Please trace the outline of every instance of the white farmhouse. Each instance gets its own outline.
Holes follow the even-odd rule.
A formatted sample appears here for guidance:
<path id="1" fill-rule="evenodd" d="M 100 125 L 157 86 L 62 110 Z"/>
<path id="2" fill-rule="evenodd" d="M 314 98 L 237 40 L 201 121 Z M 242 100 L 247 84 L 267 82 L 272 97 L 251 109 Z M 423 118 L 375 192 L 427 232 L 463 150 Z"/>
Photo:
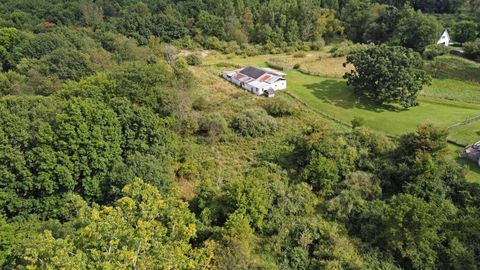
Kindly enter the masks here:
<path id="1" fill-rule="evenodd" d="M 445 30 L 440 38 L 437 43 L 438 44 L 442 44 L 446 46 L 449 46 L 451 42 L 451 40 L 448 32 L 446 28 Z"/>
<path id="2" fill-rule="evenodd" d="M 287 83 L 285 78 L 286 74 L 269 68 L 259 68 L 248 66 L 243 68 L 231 71 L 227 71 L 222 73 L 222 77 L 231 82 L 246 89 L 247 90 L 257 95 L 264 95 L 268 97 L 274 96 L 274 91 L 286 89 Z"/>

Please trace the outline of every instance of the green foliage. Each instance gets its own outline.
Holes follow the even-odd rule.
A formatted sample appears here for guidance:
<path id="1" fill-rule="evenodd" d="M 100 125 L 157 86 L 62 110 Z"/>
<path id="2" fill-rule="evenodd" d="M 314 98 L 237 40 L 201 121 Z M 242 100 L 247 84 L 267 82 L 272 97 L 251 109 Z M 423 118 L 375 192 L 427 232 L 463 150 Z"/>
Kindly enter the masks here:
<path id="1" fill-rule="evenodd" d="M 365 123 L 365 119 L 360 117 L 354 117 L 351 122 L 352 127 L 355 128 L 363 126 Z"/>
<path id="2" fill-rule="evenodd" d="M 444 154 L 447 146 L 447 137 L 448 133 L 447 130 L 438 128 L 430 124 L 426 124 L 418 127 L 416 132 L 407 134 L 401 137 L 400 142 L 399 151 L 400 149 L 400 155 L 404 157 L 414 157 L 420 153 L 426 153 L 430 155 L 435 156 Z"/>
<path id="3" fill-rule="evenodd" d="M 198 22 L 200 27 L 205 34 L 209 36 L 214 36 L 219 38 L 223 38 L 225 35 L 224 28 L 224 24 L 223 19 L 219 17 L 211 14 L 207 11 L 205 10 L 201 10 L 198 16 Z"/>
<path id="4" fill-rule="evenodd" d="M 295 107 L 285 100 L 280 98 L 277 98 L 273 99 L 269 99 L 264 106 L 265 109 L 268 114 L 275 117 L 289 116 L 294 114 L 297 110 Z"/>
<path id="5" fill-rule="evenodd" d="M 399 253 L 400 257 L 408 260 L 412 267 L 419 268 L 426 268 L 435 266 L 437 258 L 435 254 L 435 249 L 440 243 L 442 239 L 439 231 L 448 218 L 449 214 L 449 209 L 442 209 L 442 204 L 439 208 L 436 204 L 430 204 L 423 201 L 410 195 L 400 195 L 392 198 L 389 204 L 389 208 L 386 213 L 385 228 L 385 234 L 386 248 Z"/>
<path id="6" fill-rule="evenodd" d="M 222 137 L 228 130 L 228 125 L 226 121 L 223 116 L 217 113 L 209 114 L 203 116 L 199 121 L 199 131 L 198 129 L 199 134 L 207 138 L 209 142 L 217 141 L 222 138 Z"/>
<path id="7" fill-rule="evenodd" d="M 202 64 L 202 59 L 196 54 L 189 54 L 186 58 L 186 60 L 188 64 L 193 66 L 197 66 Z"/>
<path id="8" fill-rule="evenodd" d="M 480 26 L 476 23 L 473 21 L 463 20 L 456 23 L 452 26 L 452 37 L 455 42 L 463 43 L 471 41 L 473 41 L 478 37 L 479 33 Z"/>
<path id="9" fill-rule="evenodd" d="M 42 64 L 45 75 L 54 75 L 58 76 L 61 80 L 73 80 L 77 81 L 84 77 L 94 74 L 92 68 L 85 55 L 77 51 L 69 49 L 59 49 L 50 53 L 49 55 L 42 59 Z"/>
<path id="10" fill-rule="evenodd" d="M 449 48 L 443 45 L 439 44 L 431 44 L 433 45 L 428 45 L 425 49 L 422 54 L 423 58 L 430 60 L 432 60 L 437 57 L 443 55 L 448 54 L 450 50 Z"/>
<path id="11" fill-rule="evenodd" d="M 111 269 L 120 267 L 125 268 L 136 268 L 169 267 L 186 269 L 211 268 L 212 242 L 207 243 L 207 247 L 192 247 L 189 241 L 195 237 L 196 233 L 195 219 L 185 203 L 173 197 L 163 197 L 158 190 L 138 179 L 122 189 L 122 197 L 116 201 L 113 206 L 94 207 L 80 210 L 82 214 L 78 215 L 72 222 L 75 226 L 73 233 L 63 237 L 53 237 L 51 232 L 47 231 L 38 236 L 34 235 L 28 237 L 30 241 L 20 246 L 21 252 L 13 266 L 18 269 L 45 268 L 60 268 L 79 269 L 100 268 Z"/>
<path id="12" fill-rule="evenodd" d="M 399 44 L 405 47 L 410 48 L 418 52 L 423 52 L 426 46 L 434 43 L 438 38 L 442 29 L 441 25 L 435 18 L 409 8 L 405 8 L 400 14 L 401 17 L 398 23 L 396 31 L 398 31 Z"/>
<path id="13" fill-rule="evenodd" d="M 477 39 L 477 40 L 469 42 L 464 43 L 463 45 L 466 56 L 473 59 L 479 59 L 480 57 L 480 39 Z"/>
<path id="14" fill-rule="evenodd" d="M 14 67 L 18 59 L 18 51 L 17 46 L 20 42 L 20 37 L 17 29 L 13 28 L 0 28 L 0 62 L 2 66 L 2 70 L 8 70 Z"/>
<path id="15" fill-rule="evenodd" d="M 408 50 L 379 48 L 340 40 L 345 36 L 355 42 L 401 45 L 420 51 L 438 38 L 438 23 L 434 17 L 418 12 L 459 12 L 435 16 L 465 37 L 473 35 L 471 20 L 476 21 L 472 0 L 459 10 L 459 1 L 369 1 L 349 0 L 257 2 L 247 1 L 110 1 L 6 0 L 0 2 L 0 59 L 3 71 L 0 75 L 0 269 L 19 269 L 407 269 L 479 269 L 480 236 L 479 186 L 465 182 L 466 170 L 447 156 L 446 131 L 426 125 L 397 139 L 361 127 L 364 117 L 365 125 L 401 134 L 436 111 L 448 116 L 436 122 L 445 127 L 459 117 L 472 116 L 476 107 L 447 102 L 440 106 L 422 98 L 426 105 L 402 113 L 392 106 L 377 107 L 355 97 L 342 81 L 309 76 L 292 71 L 292 89 L 299 98 L 312 97 L 316 109 L 347 123 L 352 120 L 353 130 L 321 120 L 307 108 L 299 111 L 295 102 L 281 97 L 260 101 L 248 95 L 231 95 L 223 91 L 210 91 L 218 69 L 233 69 L 232 64 L 210 65 L 215 52 L 209 52 L 208 64 L 189 69 L 188 65 L 201 65 L 196 53 L 182 58 L 182 49 L 194 51 L 204 48 L 243 56 L 287 52 L 294 57 L 307 56 L 299 51 L 323 49 L 326 41 L 333 46 L 332 55 L 365 55 L 365 61 L 354 72 L 372 71 L 370 90 L 386 89 L 381 102 L 413 105 L 413 99 L 403 98 L 398 86 L 409 95 L 416 95 L 419 81 L 426 81 L 418 55 Z M 436 57 L 438 77 L 477 81 L 476 63 L 451 56 Z M 465 97 L 476 91 L 473 81 L 467 91 L 452 79 L 434 82 Z M 244 59 L 228 58 L 236 64 L 254 63 L 261 65 L 266 56 Z M 465 42 L 465 51 L 474 59 L 476 42 Z M 435 58 L 440 48 L 428 46 L 423 56 Z M 243 137 L 230 136 L 226 119 L 231 120 L 231 127 Z M 385 125 L 386 116 L 399 125 Z M 368 54 L 377 49 L 384 54 Z M 452 115 L 452 107 L 462 109 Z M 436 85 L 427 91 L 440 91 Z"/>
<path id="16" fill-rule="evenodd" d="M 353 44 L 353 43 L 349 41 L 345 41 L 338 44 L 334 45 L 330 51 L 331 52 L 333 57 L 338 57 L 347 56 L 347 55 L 362 51 L 362 50 L 366 50 L 369 46 L 364 44 Z"/>
<path id="17" fill-rule="evenodd" d="M 192 107 L 193 109 L 198 111 L 202 111 L 208 108 L 210 104 L 209 104 L 208 100 L 203 97 L 199 97 L 192 103 Z"/>
<path id="18" fill-rule="evenodd" d="M 423 64 L 419 54 L 402 47 L 391 47 L 382 45 L 352 54 L 347 57 L 347 62 L 354 65 L 356 69 L 344 75 L 348 84 L 352 86 L 357 94 L 364 96 L 379 104 L 398 102 L 405 108 L 417 105 L 417 95 L 424 85 L 430 82 L 430 78 L 422 68 Z"/>
<path id="19" fill-rule="evenodd" d="M 267 135 L 271 134 L 277 130 L 277 124 L 274 118 L 270 116 L 263 110 L 248 110 L 236 116 L 231 123 L 231 127 L 237 132 L 243 136 L 256 137 Z"/>

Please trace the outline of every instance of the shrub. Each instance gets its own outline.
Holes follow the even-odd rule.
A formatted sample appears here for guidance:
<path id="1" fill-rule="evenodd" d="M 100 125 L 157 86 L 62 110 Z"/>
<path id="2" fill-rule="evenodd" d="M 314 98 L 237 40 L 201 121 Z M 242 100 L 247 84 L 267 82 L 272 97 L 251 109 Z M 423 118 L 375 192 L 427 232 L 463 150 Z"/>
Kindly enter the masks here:
<path id="1" fill-rule="evenodd" d="M 350 41 L 345 41 L 338 44 L 334 45 L 330 51 L 331 52 L 333 57 L 341 57 L 357 52 L 367 49 L 370 46 L 366 44 L 355 44 Z"/>
<path id="2" fill-rule="evenodd" d="M 363 126 L 365 123 L 365 119 L 361 117 L 356 116 L 351 120 L 351 124 L 353 128 L 355 128 Z"/>
<path id="3" fill-rule="evenodd" d="M 277 124 L 274 118 L 270 116 L 263 110 L 249 110 L 237 115 L 231 124 L 232 128 L 238 133 L 244 136 L 257 137 L 271 134 L 277 130 Z"/>
<path id="4" fill-rule="evenodd" d="M 477 41 L 467 42 L 463 44 L 463 45 L 466 56 L 473 59 L 480 59 L 480 39 L 475 40 Z"/>
<path id="5" fill-rule="evenodd" d="M 286 101 L 282 99 L 274 98 L 276 99 L 269 99 L 265 105 L 265 109 L 269 115 L 276 117 L 288 116 L 294 114 L 296 110 L 296 108 L 294 107 Z"/>
<path id="6" fill-rule="evenodd" d="M 203 97 L 201 97 L 197 99 L 192 103 L 192 108 L 195 110 L 200 111 L 204 110 L 209 107 L 209 102 Z"/>
<path id="7" fill-rule="evenodd" d="M 186 62 L 187 60 L 188 65 L 197 66 L 202 64 L 202 60 L 198 55 L 194 54 L 191 54 L 186 57 Z"/>
<path id="8" fill-rule="evenodd" d="M 444 55 L 449 53 L 449 50 L 447 46 L 441 45 L 433 44 L 435 45 L 430 45 L 426 47 L 423 53 L 423 58 L 431 60 L 438 56 Z"/>
<path id="9" fill-rule="evenodd" d="M 479 25 L 473 21 L 466 20 L 462 20 L 462 21 L 455 23 L 452 27 L 452 38 L 457 42 L 463 43 L 475 40 L 478 34 Z"/>
<path id="10" fill-rule="evenodd" d="M 313 42 L 312 43 L 312 50 L 320 50 L 325 47 L 325 40 L 323 38 L 319 38 Z"/>
<path id="11" fill-rule="evenodd" d="M 223 134 L 225 134 L 228 129 L 227 123 L 223 116 L 218 113 L 213 113 L 205 115 L 200 119 L 199 124 L 199 128 L 198 133 L 203 136 L 207 138 L 210 142 L 219 140 Z"/>
<path id="12" fill-rule="evenodd" d="M 298 69 L 299 69 L 301 65 L 298 63 L 294 65 L 293 68 L 297 70 Z"/>
<path id="13" fill-rule="evenodd" d="M 295 53 L 293 56 L 293 57 L 298 58 L 302 58 L 306 56 L 307 55 L 303 52 L 297 52 L 299 53 Z"/>

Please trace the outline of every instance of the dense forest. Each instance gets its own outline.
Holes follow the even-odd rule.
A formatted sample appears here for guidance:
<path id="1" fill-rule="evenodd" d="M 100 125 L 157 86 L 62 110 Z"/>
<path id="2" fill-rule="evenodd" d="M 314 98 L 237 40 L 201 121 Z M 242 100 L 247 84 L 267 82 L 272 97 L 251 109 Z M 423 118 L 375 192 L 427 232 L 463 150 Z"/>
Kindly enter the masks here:
<path id="1" fill-rule="evenodd" d="M 473 58 L 480 54 L 480 0 L 377 1 L 349 0 L 77 0 L 5 0 L 0 3 L 0 194 L 0 269 L 476 269 L 480 267 L 480 185 L 465 180 L 467 169 L 447 157 L 447 130 L 428 124 L 419 126 L 417 131 L 394 137 L 370 130 L 355 122 L 350 130 L 338 130 L 327 122 L 307 116 L 298 105 L 281 98 L 262 100 L 253 108 L 243 105 L 240 97 L 229 105 L 239 112 L 224 114 L 206 97 L 198 97 L 196 91 L 209 85 L 191 71 L 202 62 L 198 55 L 187 53 L 206 49 L 245 56 L 315 50 L 334 44 L 352 51 L 377 44 L 405 47 L 416 56 L 439 48 L 431 47 L 445 27 Z M 205 157 L 232 156 L 226 163 Z M 243 160 L 234 160 L 237 155 L 248 156 Z"/>

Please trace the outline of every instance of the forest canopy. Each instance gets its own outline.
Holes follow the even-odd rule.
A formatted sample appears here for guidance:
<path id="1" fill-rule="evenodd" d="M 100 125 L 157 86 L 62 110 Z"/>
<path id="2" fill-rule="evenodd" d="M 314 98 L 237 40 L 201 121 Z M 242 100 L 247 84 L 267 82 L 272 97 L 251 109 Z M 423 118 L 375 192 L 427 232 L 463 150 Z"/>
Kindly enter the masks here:
<path id="1" fill-rule="evenodd" d="M 466 180 L 467 169 L 449 157 L 448 130 L 426 123 L 394 137 L 363 127 L 368 120 L 356 116 L 350 124 L 339 121 L 318 110 L 307 110 L 305 105 L 286 93 L 267 100 L 228 88 L 217 74 L 226 69 L 239 68 L 230 62 L 211 64 L 202 54 L 224 54 L 222 60 L 236 57 L 246 64 L 249 56 L 285 53 L 291 60 L 308 58 L 311 51 L 330 51 L 332 57 L 352 63 L 355 69 L 347 76 L 351 86 L 363 95 L 380 103 L 394 103 L 409 107 L 417 104 L 417 94 L 430 79 L 421 56 L 430 60 L 449 52 L 433 45 L 446 27 L 471 59 L 479 55 L 480 3 L 476 0 L 391 1 L 387 0 L 259 0 L 141 0 L 4 0 L 0 5 L 0 269 L 417 269 L 476 269 L 480 267 L 480 185 Z M 311 63 L 322 60 L 319 55 Z"/>

